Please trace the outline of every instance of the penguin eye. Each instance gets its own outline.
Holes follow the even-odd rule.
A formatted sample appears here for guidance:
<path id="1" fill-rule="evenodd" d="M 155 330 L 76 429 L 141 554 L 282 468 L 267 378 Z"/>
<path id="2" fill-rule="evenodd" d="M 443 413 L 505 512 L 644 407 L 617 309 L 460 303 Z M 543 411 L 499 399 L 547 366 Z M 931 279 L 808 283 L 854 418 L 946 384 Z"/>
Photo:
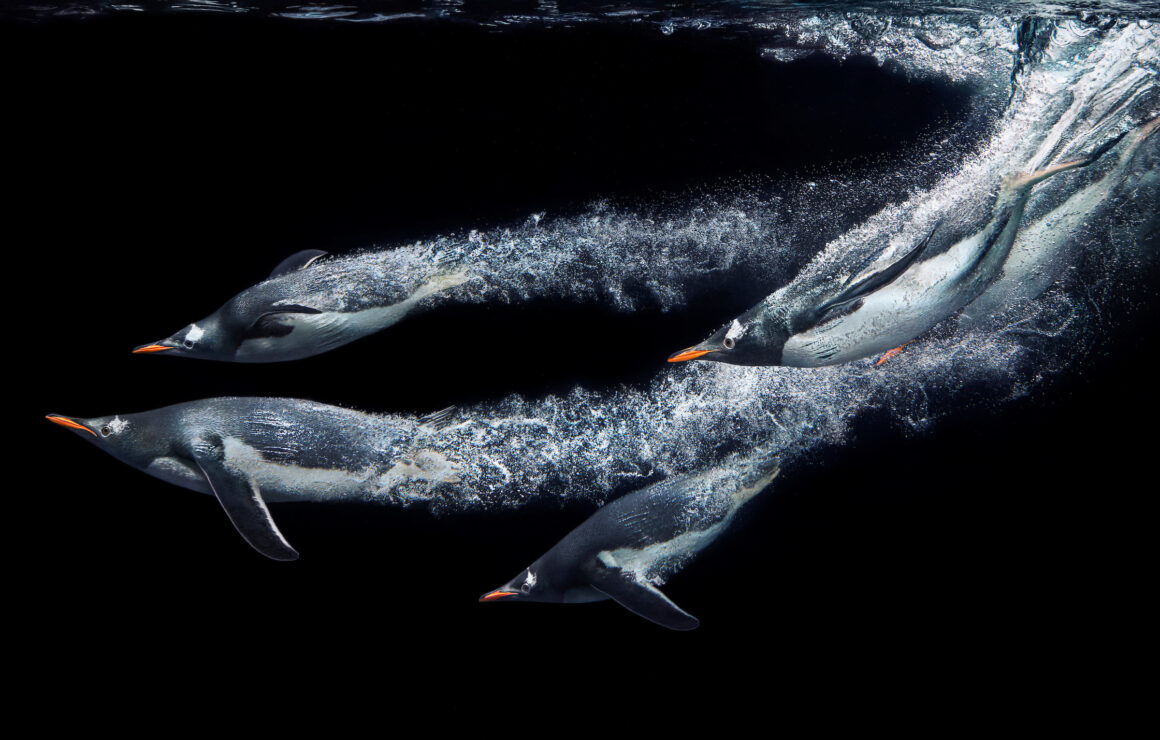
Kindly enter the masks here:
<path id="1" fill-rule="evenodd" d="M 194 343 L 193 341 L 189 339 L 185 339 L 183 342 L 183 346 L 188 349 L 192 349 L 194 347 Z"/>
<path id="2" fill-rule="evenodd" d="M 725 348 L 730 350 L 734 348 L 735 344 L 735 340 L 731 337 L 726 337 L 723 343 Z"/>
<path id="3" fill-rule="evenodd" d="M 101 435 L 107 437 L 111 435 L 112 431 L 111 427 L 105 424 L 100 430 Z"/>
<path id="4" fill-rule="evenodd" d="M 521 592 L 525 594 L 529 593 L 533 585 L 526 580 L 520 587 Z"/>

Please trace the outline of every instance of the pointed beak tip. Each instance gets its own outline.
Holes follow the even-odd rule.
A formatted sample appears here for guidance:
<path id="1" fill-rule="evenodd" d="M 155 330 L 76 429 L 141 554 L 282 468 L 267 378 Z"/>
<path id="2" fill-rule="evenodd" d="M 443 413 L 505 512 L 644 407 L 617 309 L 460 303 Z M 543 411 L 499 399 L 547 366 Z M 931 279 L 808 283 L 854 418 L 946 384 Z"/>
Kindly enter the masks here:
<path id="1" fill-rule="evenodd" d="M 152 344 L 142 345 L 132 350 L 131 354 L 149 354 L 173 349 L 174 348 L 156 343 Z"/>
<path id="2" fill-rule="evenodd" d="M 689 348 L 675 353 L 666 360 L 670 363 L 682 362 L 696 359 L 710 353 L 711 350 L 702 350 L 694 348 Z"/>
<path id="3" fill-rule="evenodd" d="M 68 417 L 54 414 L 49 414 L 44 418 L 57 425 L 68 428 L 87 432 L 96 436 L 96 433 L 87 427 L 79 423 Z"/>
<path id="4" fill-rule="evenodd" d="M 493 591 L 486 593 L 479 598 L 480 603 L 488 602 L 502 599 L 506 597 L 515 595 L 516 592 L 498 589 Z"/>

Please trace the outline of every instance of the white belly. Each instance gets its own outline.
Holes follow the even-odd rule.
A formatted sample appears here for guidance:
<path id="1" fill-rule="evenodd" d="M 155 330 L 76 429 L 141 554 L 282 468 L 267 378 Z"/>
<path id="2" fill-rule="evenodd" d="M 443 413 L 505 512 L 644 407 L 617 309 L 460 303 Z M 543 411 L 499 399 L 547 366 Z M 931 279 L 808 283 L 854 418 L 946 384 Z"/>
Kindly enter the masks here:
<path id="1" fill-rule="evenodd" d="M 865 297 L 860 307 L 851 313 L 790 337 L 783 348 L 782 365 L 798 367 L 813 367 L 844 363 L 883 353 L 914 339 L 964 306 L 974 297 L 964 286 L 956 284 L 981 247 L 982 235 L 976 234 L 935 257 L 913 266 L 896 280 Z"/>
<path id="2" fill-rule="evenodd" d="M 408 315 L 425 298 L 464 282 L 468 279 L 463 273 L 457 272 L 438 276 L 422 286 L 407 298 L 394 304 L 349 312 L 331 311 L 314 314 L 291 314 L 286 320 L 292 331 L 281 337 L 266 337 L 244 340 L 236 352 L 236 359 L 242 362 L 253 361 L 266 362 L 275 359 L 285 361 L 304 358 L 329 351 L 396 324 Z"/>
<path id="3" fill-rule="evenodd" d="M 656 585 L 662 585 L 667 577 L 678 570 L 693 557 L 715 540 L 728 523 L 731 515 L 707 529 L 689 531 L 668 540 L 639 548 L 622 548 L 601 552 L 598 557 L 607 567 L 616 567 L 633 574 L 637 580 L 650 582 Z"/>
<path id="4" fill-rule="evenodd" d="M 368 469 L 357 473 L 337 468 L 311 468 L 288 463 L 273 462 L 263 458 L 257 449 L 234 437 L 226 437 L 224 441 L 225 465 L 235 474 L 256 484 L 265 501 L 307 500 L 314 501 L 333 501 L 360 497 L 374 477 L 375 471 Z"/>
<path id="5" fill-rule="evenodd" d="M 326 501 L 363 500 L 369 497 L 392 492 L 406 484 L 415 482 L 433 484 L 458 482 L 459 467 L 438 452 L 420 449 L 405 460 L 384 460 L 382 468 L 369 466 L 357 471 L 325 467 L 307 467 L 289 463 L 275 462 L 264 459 L 258 450 L 235 437 L 229 437 L 224 440 L 225 463 L 232 472 L 256 484 L 265 501 Z M 423 495 L 411 494 L 403 498 L 421 500 Z"/>

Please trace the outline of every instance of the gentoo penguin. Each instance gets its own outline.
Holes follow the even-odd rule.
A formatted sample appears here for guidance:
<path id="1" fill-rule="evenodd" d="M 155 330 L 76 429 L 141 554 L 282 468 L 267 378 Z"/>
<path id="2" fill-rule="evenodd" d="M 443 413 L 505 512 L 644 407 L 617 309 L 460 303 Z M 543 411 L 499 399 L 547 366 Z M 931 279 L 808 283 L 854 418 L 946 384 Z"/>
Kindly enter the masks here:
<path id="1" fill-rule="evenodd" d="M 363 500 L 409 481 L 457 482 L 455 463 L 422 445 L 427 434 L 436 433 L 451 419 L 449 409 L 415 421 L 373 415 L 301 400 L 265 398 L 217 398 L 179 404 L 147 412 L 85 419 L 56 415 L 46 417 L 55 424 L 66 427 L 125 463 L 169 483 L 216 496 L 240 534 L 259 552 L 275 560 L 294 560 L 299 556 L 279 531 L 267 509 L 266 502 Z"/>
<path id="2" fill-rule="evenodd" d="M 657 587 L 721 534 L 742 505 L 766 487 L 779 471 L 775 461 L 761 455 L 741 464 L 734 461 L 702 473 L 674 476 L 606 504 L 506 585 L 482 595 L 480 601 L 528 601 L 562 603 L 579 603 L 612 599 L 634 613 L 673 630 L 690 630 L 698 627 L 699 621 L 672 602 Z"/>
<path id="3" fill-rule="evenodd" d="M 1033 186 L 1056 174 L 1089 165 L 1119 141 L 1117 136 L 1087 157 L 1032 172 L 1005 177 L 986 226 L 935 256 L 920 260 L 939 228 L 938 222 L 902 258 L 887 266 L 849 280 L 843 287 L 822 292 L 793 290 L 793 285 L 775 293 L 710 336 L 706 341 L 671 355 L 669 363 L 699 359 L 742 365 L 773 365 L 811 367 L 838 364 L 880 354 L 905 344 L 972 302 L 994 281 L 1007 257 Z"/>
<path id="4" fill-rule="evenodd" d="M 1082 188 L 1045 214 L 1021 230 L 1002 269 L 1002 273 L 986 291 L 964 309 L 959 320 L 959 326 L 971 327 L 979 325 L 1008 306 L 1037 297 L 1060 278 L 1075 259 L 1085 240 L 1079 237 L 1085 224 L 1103 222 L 1103 213 L 1114 207 L 1119 211 L 1125 200 L 1116 196 L 1124 194 L 1155 209 L 1155 195 L 1159 173 L 1150 167 L 1142 146 L 1160 128 L 1160 116 L 1128 133 L 1119 148 L 1118 159 L 1100 178 Z M 1153 145 L 1150 149 L 1154 158 L 1160 148 Z M 1134 166 L 1139 158 L 1142 166 Z"/>
<path id="5" fill-rule="evenodd" d="M 290 256 L 278 264 L 266 280 L 239 293 L 211 315 L 158 342 L 137 347 L 135 354 L 158 354 L 237 362 L 273 362 L 299 359 L 326 352 L 397 323 L 426 298 L 468 280 L 463 271 L 433 270 L 425 265 L 397 272 L 383 262 L 353 257 L 323 260 L 327 253 L 317 250 L 306 250 Z"/>

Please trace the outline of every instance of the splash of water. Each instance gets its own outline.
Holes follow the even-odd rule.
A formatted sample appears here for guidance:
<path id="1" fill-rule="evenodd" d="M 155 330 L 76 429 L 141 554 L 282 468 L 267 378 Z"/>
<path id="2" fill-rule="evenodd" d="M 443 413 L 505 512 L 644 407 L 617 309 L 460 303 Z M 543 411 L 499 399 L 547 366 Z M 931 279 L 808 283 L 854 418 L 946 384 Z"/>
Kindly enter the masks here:
<path id="1" fill-rule="evenodd" d="M 1070 288 L 1063 286 L 1025 304 L 994 331 L 985 332 L 945 322 L 883 369 L 868 361 L 819 369 L 755 368 L 710 364 L 670 368 L 645 388 L 598 392 L 577 388 L 566 396 L 533 400 L 515 396 L 461 410 L 458 423 L 424 441 L 426 447 L 456 462 L 459 482 L 454 485 L 412 481 L 375 494 L 375 498 L 402 503 L 424 502 L 439 510 L 517 506 L 536 499 L 601 499 L 663 476 L 700 469 L 738 451 L 760 447 L 777 450 L 787 465 L 823 445 L 842 444 L 855 416 L 878 408 L 903 424 L 920 427 L 941 416 L 972 405 L 992 405 L 1025 395 L 1044 379 L 1067 368 L 1078 347 L 1091 346 L 1102 297 L 1086 282 Z M 1040 61 L 1019 74 L 1016 94 L 990 144 L 955 175 L 897 205 L 887 207 L 864 224 L 833 241 L 802 271 L 803 280 L 843 280 L 878 259 L 891 259 L 893 249 L 903 248 L 939 218 L 958 218 L 966 229 L 984 217 L 1001 175 L 1065 158 L 1137 123 L 1142 115 L 1156 114 L 1157 32 L 1146 24 L 1122 23 L 1103 29 L 1076 22 L 1056 24 Z M 1104 254 L 1119 255 L 1140 248 L 1141 229 L 1119 228 L 1126 221 L 1139 225 L 1156 209 L 1154 191 L 1130 192 L 1098 232 L 1116 240 Z M 519 241 L 504 242 L 527 285 L 550 291 L 553 285 L 575 289 L 567 267 L 546 262 L 542 250 L 521 251 Z M 736 215 L 709 213 L 680 235 L 703 248 L 749 233 Z M 618 213 L 602 222 L 608 233 L 631 232 L 640 224 Z M 619 262 L 627 256 L 613 249 L 615 257 L 601 266 L 615 275 L 650 265 Z M 1105 261 L 1100 281 L 1104 291 L 1115 290 L 1118 265 Z M 1079 180 L 1046 188 L 1039 198 L 1065 197 Z M 683 251 L 670 241 L 663 248 L 677 261 L 696 260 L 697 250 Z M 606 246 L 591 244 L 592 260 Z M 567 235 L 583 244 L 585 233 Z M 664 291 L 664 270 L 655 290 Z M 483 239 L 480 250 L 497 246 Z"/>
<path id="2" fill-rule="evenodd" d="M 756 298 L 782 284 L 828 239 L 828 247 L 771 301 L 784 300 L 785 291 L 816 291 L 895 257 L 941 220 L 944 229 L 968 234 L 981 227 L 1001 177 L 1082 153 L 1129 127 L 1155 90 L 1157 36 L 1147 23 L 1089 24 L 1073 20 L 1033 25 L 980 18 L 971 23 L 914 18 L 891 20 L 852 14 L 843 18 L 809 17 L 756 24 L 796 49 L 822 49 L 833 55 L 868 54 L 912 72 L 969 80 L 978 92 L 976 106 L 1011 101 L 992 123 L 995 132 L 981 152 L 962 161 L 946 151 L 962 143 L 934 142 L 929 157 L 896 164 L 894 176 L 871 180 L 834 175 L 780 187 L 779 193 L 726 193 L 700 198 L 695 206 L 629 213 L 600 204 L 580 216 L 548 219 L 537 213 L 520 226 L 441 237 L 390 250 L 369 251 L 328 261 L 326 270 L 295 276 L 347 311 L 405 302 L 412 313 L 454 303 L 509 303 L 535 299 L 596 303 L 630 312 L 645 306 L 667 310 L 685 306 L 698 289 L 730 283 Z M 959 172 L 922 192 L 906 193 L 933 161 Z M 1039 188 L 1030 207 L 1071 186 L 1075 176 Z M 856 229 L 848 214 L 865 213 L 868 207 L 883 209 Z"/>

